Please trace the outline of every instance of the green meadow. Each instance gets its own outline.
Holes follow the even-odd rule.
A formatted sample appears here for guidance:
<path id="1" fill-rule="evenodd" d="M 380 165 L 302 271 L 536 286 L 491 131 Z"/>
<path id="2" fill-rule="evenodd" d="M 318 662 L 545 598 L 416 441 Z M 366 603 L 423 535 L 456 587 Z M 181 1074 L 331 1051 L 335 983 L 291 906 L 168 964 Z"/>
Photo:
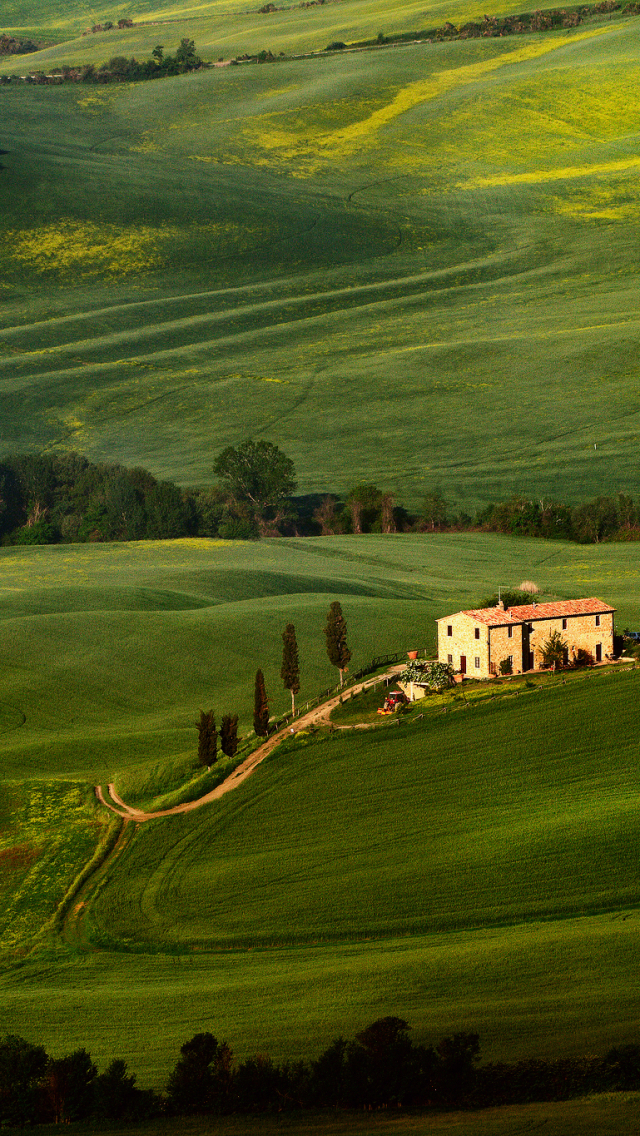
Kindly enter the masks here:
<path id="1" fill-rule="evenodd" d="M 194 774 L 197 708 L 239 711 L 242 734 L 250 728 L 254 669 L 263 667 L 274 714 L 287 708 L 289 698 L 279 679 L 282 628 L 292 618 L 297 628 L 302 670 L 301 704 L 335 680 L 325 655 L 322 630 L 330 600 L 341 598 L 356 670 L 380 652 L 433 647 L 434 617 L 480 601 L 498 585 L 533 578 L 547 597 L 598 593 L 618 607 L 618 626 L 638 624 L 637 563 L 633 545 L 580 546 L 466 533 L 224 542 L 203 540 L 2 550 L 1 613 L 5 652 L 1 709 L 0 885 L 2 889 L 0 989 L 4 1029 L 45 1043 L 54 1054 L 85 1044 L 102 1067 L 115 1055 L 124 1056 L 143 1084 L 162 1085 L 185 1038 L 205 1028 L 227 1039 L 239 1056 L 268 1051 L 274 1058 L 313 1057 L 338 1034 L 351 1035 L 375 1017 L 396 1013 L 410 1022 L 417 1040 L 477 1028 L 485 1060 L 601 1051 L 636 1037 L 638 1008 L 631 987 L 637 956 L 636 768 L 638 671 L 617 668 L 496 687 L 493 700 L 471 683 L 467 707 L 456 691 L 441 714 L 435 704 L 371 731 L 306 734 L 285 743 L 240 788 L 203 810 L 124 830 L 114 853 L 78 890 L 56 921 L 54 911 L 100 844 L 117 837 L 117 823 L 93 799 L 92 785 L 112 779 L 126 799 L 150 803 L 158 793 L 174 791 Z M 335 715 L 336 726 L 358 719 L 357 698 Z"/>
<path id="2" fill-rule="evenodd" d="M 515 491 L 576 501 L 604 492 L 635 491 L 638 440 L 636 268 L 638 133 L 638 20 L 604 17 L 575 29 L 539 35 L 410 45 L 254 66 L 226 67 L 135 85 L 39 87 L 13 83 L 2 87 L 3 212 L 1 249 L 0 426 L 6 449 L 77 448 L 93 459 L 122 460 L 185 484 L 210 483 L 212 461 L 221 448 L 253 434 L 276 442 L 295 460 L 301 492 L 345 490 L 357 481 L 375 481 L 412 506 L 437 484 L 456 507 L 466 508 Z M 30 67 L 106 59 L 113 53 L 146 53 L 159 38 L 169 51 L 186 31 L 208 58 L 269 47 L 286 52 L 366 33 L 417 22 L 416 7 L 346 3 L 251 17 L 251 32 L 233 15 L 234 43 L 198 32 L 197 21 L 228 18 L 214 5 L 185 22 L 172 8 L 164 12 L 174 23 L 64 41 L 27 60 Z M 25 70 L 26 58 L 3 58 L 0 71 Z M 15 22 L 36 20 L 32 7 L 15 4 Z M 314 41 L 304 38 L 312 20 L 324 21 Z M 479 14 L 449 7 L 452 20 Z M 338 28 L 357 12 L 362 25 Z"/>
<path id="3" fill-rule="evenodd" d="M 420 1115 L 394 1114 L 325 1113 L 321 1115 L 286 1113 L 274 1117 L 270 1115 L 216 1118 L 216 1131 L 222 1136 L 270 1136 L 284 1133 L 288 1136 L 427 1136 L 511 1136 L 541 1127 L 548 1136 L 573 1136 L 578 1129 L 603 1136 L 618 1136 L 633 1129 L 638 1103 L 637 1093 L 600 1095 L 576 1101 L 506 1107 L 475 1112 Z M 208 1118 L 190 1117 L 165 1119 L 156 1118 L 153 1122 L 136 1126 L 135 1131 L 144 1136 L 210 1136 L 211 1122 Z M 132 1131 L 131 1126 L 112 1123 L 107 1127 L 101 1126 L 99 1130 L 111 1136 L 125 1136 Z M 80 1136 L 96 1132 L 95 1127 L 76 1124 L 73 1129 Z M 42 1136 L 51 1136 L 60 1129 L 41 1125 Z M 7 1128 L 8 1136 L 17 1136 L 22 1130 Z"/>
<path id="4" fill-rule="evenodd" d="M 0 85 L 0 434 L 4 451 L 82 450 L 89 458 L 143 466 L 182 485 L 210 484 L 216 454 L 250 435 L 275 442 L 295 461 L 300 493 L 342 491 L 373 481 L 410 507 L 437 485 L 457 510 L 520 492 L 574 502 L 620 490 L 637 495 L 637 278 L 640 19 L 614 16 L 544 35 L 415 44 L 294 59 L 328 45 L 483 15 L 471 1 L 353 0 L 273 13 L 238 12 L 232 0 L 187 4 L 141 0 L 136 9 L 45 0 L 5 0 L 2 27 L 48 45 L 34 56 L 1 58 L 2 76 L 147 52 L 188 35 L 208 61 L 266 49 L 284 55 L 270 65 L 220 66 L 172 79 L 121 85 Z M 328 604 L 341 600 L 356 671 L 379 653 L 434 648 L 435 619 L 532 578 L 546 599 L 597 595 L 617 607 L 617 627 L 640 628 L 637 546 L 572 544 L 450 533 L 225 542 L 204 540 L 0 549 L 0 621 L 3 649 L 0 695 L 0 990 L 4 1027 L 61 1054 L 84 1044 L 101 1067 L 121 1055 L 144 1085 L 162 1086 L 184 1040 L 202 1029 L 227 1039 L 238 1056 L 308 1057 L 386 1014 L 404 1017 L 422 1042 L 459 1030 L 479 1030 L 484 1060 L 596 1052 L 637 1040 L 638 828 L 637 780 L 638 670 L 618 667 L 555 678 L 457 692 L 392 722 L 377 719 L 375 694 L 343 705 L 325 730 L 288 740 L 235 791 L 204 809 L 139 826 L 121 824 L 95 801 L 94 786 L 113 781 L 126 800 L 149 805 L 211 784 L 195 768 L 197 711 L 238 712 L 243 737 L 250 733 L 254 674 L 262 667 L 274 716 L 290 704 L 279 675 L 284 625 L 294 621 L 302 660 L 301 705 L 335 683 L 322 638 Z M 626 1131 L 636 1099 L 598 1100 L 428 1121 L 443 1132 Z M 130 31 L 81 35 L 93 23 L 125 15 L 138 21 Z M 380 1118 L 383 1128 L 422 1131 L 420 1119 Z"/>

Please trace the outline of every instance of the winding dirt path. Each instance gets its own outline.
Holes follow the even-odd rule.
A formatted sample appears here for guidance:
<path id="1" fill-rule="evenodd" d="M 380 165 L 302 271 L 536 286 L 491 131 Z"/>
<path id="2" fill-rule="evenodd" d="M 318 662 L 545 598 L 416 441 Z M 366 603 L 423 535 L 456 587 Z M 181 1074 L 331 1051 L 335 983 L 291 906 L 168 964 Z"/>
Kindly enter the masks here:
<path id="1" fill-rule="evenodd" d="M 100 785 L 95 785 L 95 795 L 102 805 L 121 816 L 136 822 L 143 822 L 167 816 L 190 812 L 220 798 L 235 788 L 249 777 L 255 769 L 291 732 L 291 726 L 287 725 L 273 735 L 262 745 L 251 754 L 219 785 L 208 793 L 197 799 L 179 804 L 167 809 L 149 812 L 129 806 L 119 795 L 113 783 L 108 784 L 108 798 Z M 295 732 L 327 721 L 332 711 L 339 703 L 341 695 L 339 694 L 295 719 Z M 350 696 L 358 694 L 374 685 L 393 678 L 404 668 L 405 664 L 398 664 L 386 672 L 350 689 Z"/>

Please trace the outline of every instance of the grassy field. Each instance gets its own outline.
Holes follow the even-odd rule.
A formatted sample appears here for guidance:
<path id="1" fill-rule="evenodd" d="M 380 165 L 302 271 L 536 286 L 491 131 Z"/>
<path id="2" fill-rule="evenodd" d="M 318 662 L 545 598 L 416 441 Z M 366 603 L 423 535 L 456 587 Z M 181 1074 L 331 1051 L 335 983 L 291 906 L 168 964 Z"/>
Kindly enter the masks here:
<path id="1" fill-rule="evenodd" d="M 637 872 L 635 783 L 638 673 L 599 672 L 529 688 L 499 687 L 502 698 L 380 730 L 294 741 L 215 807 L 125 832 L 123 851 L 77 895 L 61 935 L 40 931 L 107 829 L 108 817 L 91 802 L 90 785 L 113 777 L 124 794 L 141 801 L 189 776 L 195 753 L 194 723 L 199 705 L 240 711 L 242 731 L 249 727 L 254 669 L 263 666 L 275 711 L 288 705 L 278 677 L 283 624 L 293 618 L 300 643 L 304 699 L 332 680 L 321 633 L 329 601 L 341 597 L 357 668 L 377 652 L 432 646 L 433 619 L 528 577 L 549 595 L 599 594 L 618 607 L 618 626 L 638 623 L 637 560 L 632 546 L 580 546 L 473 535 L 337 538 L 232 543 L 197 541 L 2 550 L 5 663 L 2 694 L 0 868 L 4 899 L 0 983 L 4 1028 L 44 1042 L 54 1053 L 85 1044 L 102 1066 L 115 1054 L 125 1056 L 144 1084 L 162 1084 L 184 1038 L 203 1028 L 227 1038 L 236 1052 L 312 1057 L 338 1033 L 351 1034 L 377 1016 L 399 1013 L 425 1040 L 456 1029 L 479 1029 L 485 1059 L 602 1050 L 637 1035 L 638 1005 L 631 992 L 637 941 Z"/>
<path id="2" fill-rule="evenodd" d="M 284 1133 L 288 1136 L 427 1136 L 517 1136 L 521 1133 L 543 1127 L 546 1136 L 574 1136 L 575 1131 L 583 1131 L 595 1136 L 619 1136 L 634 1131 L 638 1104 L 638 1094 L 617 1094 L 613 1096 L 596 1096 L 588 1100 L 492 1109 L 477 1113 L 456 1113 L 440 1115 L 363 1115 L 356 1113 L 311 1116 L 286 1114 L 275 1117 L 266 1116 L 216 1119 L 216 1130 L 222 1136 L 269 1136 Z M 114 1125 L 100 1130 L 108 1136 L 126 1136 L 133 1131 L 141 1136 L 208 1136 L 211 1130 L 211 1122 L 202 1118 L 173 1118 L 135 1127 Z M 81 1124 L 73 1129 L 81 1136 L 96 1131 Z M 39 1130 L 46 1136 L 55 1133 L 53 1127 L 44 1127 Z M 7 1129 L 8 1136 L 17 1136 L 19 1130 Z"/>
<path id="3" fill-rule="evenodd" d="M 44 88 L 3 86 L 3 219 L 0 353 L 0 424 L 6 448 L 76 447 L 94 458 L 118 459 L 186 483 L 210 482 L 214 455 L 251 433 L 278 442 L 296 461 L 301 491 L 344 490 L 358 480 L 377 481 L 411 505 L 438 483 L 455 506 L 468 507 L 515 490 L 578 500 L 601 491 L 634 490 L 638 426 L 636 347 L 637 101 L 638 20 L 603 20 L 567 33 L 413 46 L 254 67 L 225 68 L 134 86 Z M 381 17 L 373 5 L 333 5 L 258 17 L 261 34 L 241 35 L 232 50 L 268 47 L 263 31 L 359 11 L 375 36 Z M 131 39 L 91 36 L 49 51 L 42 65 L 144 49 L 135 28 Z M 274 50 L 295 48 L 296 29 L 268 36 Z M 184 27 L 163 26 L 161 40 L 169 49 Z M 401 5 L 391 9 L 405 26 L 413 12 Z M 228 50 L 209 41 L 212 58 Z"/>
<path id="4" fill-rule="evenodd" d="M 138 802 L 178 788 L 193 771 L 197 709 L 236 711 L 247 734 L 255 669 L 263 667 L 274 713 L 288 706 L 279 676 L 282 627 L 293 619 L 302 653 L 302 702 L 333 682 L 321 634 L 329 602 L 342 600 L 356 669 L 380 652 L 433 646 L 434 619 L 529 577 L 549 596 L 600 595 L 618 608 L 618 626 L 640 626 L 635 547 L 591 546 L 452 534 L 233 543 L 200 541 L 0 550 L 3 666 L 0 696 L 0 918 L 2 1026 L 60 1053 L 85 1044 L 102 1066 L 121 1054 L 145 1084 L 162 1084 L 184 1039 L 203 1028 L 227 1038 L 238 1054 L 314 1055 L 339 1033 L 351 1034 L 382 1014 L 404 1015 L 420 1040 L 460 1029 L 479 1029 L 485 1059 L 597 1051 L 637 1038 L 636 672 L 596 675 L 368 733 L 295 741 L 213 809 L 124 832 L 115 853 L 72 900 L 61 929 L 50 920 L 91 855 L 117 834 L 90 794 L 94 782 L 111 780 Z M 514 490 L 576 501 L 600 492 L 637 491 L 638 61 L 640 20 L 605 17 L 577 29 L 544 35 L 418 45 L 201 72 L 137 86 L 0 86 L 3 214 L 0 223 L 0 429 L 5 450 L 72 448 L 191 484 L 208 483 L 217 451 L 252 434 L 278 443 L 296 461 L 300 492 L 341 490 L 373 480 L 411 506 L 437 484 L 454 506 L 467 509 Z M 81 37 L 87 25 L 130 12 L 49 1 L 6 0 L 4 26 L 40 33 L 50 46 L 28 60 L 0 60 L 0 73 L 172 47 L 187 34 L 208 59 L 265 48 L 289 53 L 482 13 L 467 0 L 430 5 L 354 0 L 267 15 L 237 13 L 231 0 L 189 7 L 142 2 L 134 15 L 153 23 L 122 33 Z M 590 1102 L 566 1111 L 503 1112 L 476 1131 L 617 1129 L 637 1104 Z M 474 1118 L 437 1121 L 463 1133 Z"/>

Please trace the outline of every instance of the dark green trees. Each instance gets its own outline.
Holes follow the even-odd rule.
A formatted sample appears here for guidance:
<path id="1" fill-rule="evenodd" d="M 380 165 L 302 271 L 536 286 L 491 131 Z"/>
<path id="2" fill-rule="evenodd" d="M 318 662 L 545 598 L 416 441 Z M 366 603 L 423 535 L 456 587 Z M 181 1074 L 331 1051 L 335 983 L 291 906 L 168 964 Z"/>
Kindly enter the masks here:
<path id="1" fill-rule="evenodd" d="M 39 1103 L 39 1087 L 47 1066 L 47 1054 L 43 1046 L 34 1046 L 22 1038 L 7 1034 L 0 1042 L 0 1126 L 9 1125 L 23 1126 L 37 1122 Z"/>
<path id="2" fill-rule="evenodd" d="M 220 733 L 220 742 L 222 751 L 225 756 L 230 757 L 235 756 L 238 746 L 238 715 L 234 715 L 224 714 L 221 720 Z"/>
<path id="3" fill-rule="evenodd" d="M 288 623 L 283 634 L 283 651 L 281 673 L 284 687 L 290 691 L 292 702 L 292 712 L 295 712 L 295 695 L 300 691 L 299 657 L 294 624 Z"/>
<path id="4" fill-rule="evenodd" d="M 263 672 L 258 668 L 255 680 L 253 724 L 256 735 L 264 737 L 268 736 L 269 724 L 269 710 Z"/>
<path id="5" fill-rule="evenodd" d="M 327 653 L 331 664 L 340 670 L 340 684 L 342 685 L 345 671 L 351 658 L 351 653 L 346 640 L 346 623 L 343 616 L 341 606 L 337 600 L 330 605 L 325 632 Z"/>
<path id="6" fill-rule="evenodd" d="M 214 764 L 217 758 L 217 734 L 214 710 L 206 712 L 200 709 L 200 720 L 195 724 L 198 731 L 198 759 L 200 764 L 209 768 Z"/>
<path id="7" fill-rule="evenodd" d="M 179 1114 L 217 1113 L 226 1111 L 229 1102 L 232 1073 L 233 1054 L 225 1042 L 221 1043 L 209 1032 L 198 1034 L 181 1046 L 181 1055 L 167 1084 L 167 1097 L 170 1111 Z"/>
<path id="8" fill-rule="evenodd" d="M 223 489 L 238 505 L 247 507 L 257 523 L 263 527 L 269 523 L 273 526 L 282 518 L 284 503 L 296 488 L 294 463 L 274 444 L 263 440 L 256 442 L 249 438 L 236 448 L 229 446 L 218 456 L 213 467 L 215 473 L 219 478 Z"/>

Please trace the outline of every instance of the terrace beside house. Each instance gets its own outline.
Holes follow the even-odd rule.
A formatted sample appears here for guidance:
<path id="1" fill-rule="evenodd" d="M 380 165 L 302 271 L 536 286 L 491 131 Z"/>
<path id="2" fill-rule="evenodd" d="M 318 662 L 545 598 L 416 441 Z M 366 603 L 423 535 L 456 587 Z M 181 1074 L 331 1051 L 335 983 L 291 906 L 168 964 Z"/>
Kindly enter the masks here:
<path id="1" fill-rule="evenodd" d="M 506 609 L 502 603 L 494 607 L 462 611 L 438 619 L 438 658 L 440 662 L 449 663 L 464 676 L 486 678 L 499 673 L 501 663 L 506 660 L 510 662 L 512 674 L 538 669 L 543 665 L 542 646 L 554 631 L 559 633 L 565 645 L 565 658 L 567 662 L 581 650 L 587 652 L 596 664 L 613 655 L 614 608 L 596 597 L 556 602 L 527 604 Z"/>

